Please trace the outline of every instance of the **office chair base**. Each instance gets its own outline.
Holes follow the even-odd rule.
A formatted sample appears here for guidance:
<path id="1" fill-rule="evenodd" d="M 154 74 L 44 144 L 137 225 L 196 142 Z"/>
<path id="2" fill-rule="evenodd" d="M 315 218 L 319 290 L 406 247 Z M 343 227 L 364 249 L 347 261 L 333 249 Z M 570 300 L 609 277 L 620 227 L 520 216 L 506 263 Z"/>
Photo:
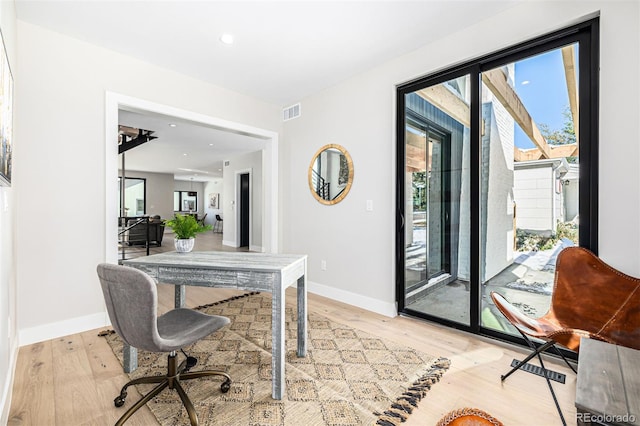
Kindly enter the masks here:
<path id="1" fill-rule="evenodd" d="M 220 387 L 221 393 L 227 393 L 230 389 L 231 383 L 231 379 L 229 375 L 221 371 L 213 370 L 206 370 L 194 372 L 186 372 L 187 364 L 186 360 L 177 365 L 177 356 L 175 352 L 168 354 L 168 361 L 167 374 L 163 376 L 154 376 L 138 378 L 130 381 L 123 386 L 120 394 L 114 400 L 114 406 L 119 407 L 124 405 L 127 395 L 127 389 L 130 385 L 159 383 L 158 385 L 145 395 L 124 413 L 120 419 L 116 422 L 116 426 L 121 426 L 140 408 L 166 388 L 172 389 L 176 390 L 189 416 L 191 425 L 198 426 L 198 419 L 193 405 L 180 383 L 181 381 L 210 376 L 223 376 L 225 380 Z"/>

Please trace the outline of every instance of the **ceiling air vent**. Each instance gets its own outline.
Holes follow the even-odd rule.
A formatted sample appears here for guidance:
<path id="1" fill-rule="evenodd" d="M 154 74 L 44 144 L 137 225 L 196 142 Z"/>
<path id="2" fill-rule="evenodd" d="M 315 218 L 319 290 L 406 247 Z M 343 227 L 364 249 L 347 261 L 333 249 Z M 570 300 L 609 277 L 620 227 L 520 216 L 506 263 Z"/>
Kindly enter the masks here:
<path id="1" fill-rule="evenodd" d="M 287 121 L 298 117 L 301 115 L 301 107 L 300 103 L 293 105 L 284 109 L 283 110 L 283 121 Z"/>

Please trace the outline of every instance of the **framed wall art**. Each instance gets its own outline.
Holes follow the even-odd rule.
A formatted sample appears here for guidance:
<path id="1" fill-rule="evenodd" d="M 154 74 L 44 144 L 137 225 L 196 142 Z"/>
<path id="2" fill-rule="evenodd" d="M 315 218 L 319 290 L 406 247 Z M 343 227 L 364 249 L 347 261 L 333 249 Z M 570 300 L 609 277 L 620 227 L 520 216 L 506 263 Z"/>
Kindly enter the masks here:
<path id="1" fill-rule="evenodd" d="M 13 79 L 10 67 L 7 53 L 2 34 L 0 31 L 0 41 L 2 45 L 2 52 L 0 52 L 0 184 L 7 186 L 11 186 L 12 164 L 12 129 L 13 107 Z"/>
<path id="2" fill-rule="evenodd" d="M 219 209 L 219 193 L 210 193 L 209 196 L 209 207 L 213 209 Z"/>

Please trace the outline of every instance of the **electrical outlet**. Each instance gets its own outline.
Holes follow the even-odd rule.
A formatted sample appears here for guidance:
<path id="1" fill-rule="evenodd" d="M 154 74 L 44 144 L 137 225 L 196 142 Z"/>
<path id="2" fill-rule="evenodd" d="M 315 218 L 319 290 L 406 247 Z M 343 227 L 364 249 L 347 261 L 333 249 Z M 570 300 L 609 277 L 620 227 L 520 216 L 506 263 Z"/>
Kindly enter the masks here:
<path id="1" fill-rule="evenodd" d="M 366 200 L 366 211 L 371 212 L 373 211 L 373 200 Z"/>
<path id="2" fill-rule="evenodd" d="M 327 268 L 326 260 L 321 260 L 321 270 L 326 270 Z"/>

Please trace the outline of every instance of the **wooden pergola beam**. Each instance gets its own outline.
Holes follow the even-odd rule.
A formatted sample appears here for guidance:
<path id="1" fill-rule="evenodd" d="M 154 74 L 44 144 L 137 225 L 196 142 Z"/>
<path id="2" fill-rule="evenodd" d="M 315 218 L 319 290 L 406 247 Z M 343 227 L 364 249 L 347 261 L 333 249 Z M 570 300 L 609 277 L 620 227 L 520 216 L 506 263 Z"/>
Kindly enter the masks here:
<path id="1" fill-rule="evenodd" d="M 567 87 L 569 100 L 569 105 L 572 117 L 576 139 L 576 141 L 579 141 L 579 126 L 578 97 L 577 84 L 576 71 L 575 48 L 573 44 L 569 46 L 566 46 L 561 49 Z"/>
<path id="2" fill-rule="evenodd" d="M 531 116 L 515 91 L 508 82 L 506 74 L 501 69 L 495 69 L 482 73 L 482 79 L 485 84 L 520 126 L 524 132 L 541 152 L 541 158 L 550 158 L 550 148 Z"/>
<path id="3" fill-rule="evenodd" d="M 501 103 L 537 148 L 523 151 L 514 146 L 514 161 L 528 161 L 547 158 L 558 158 L 578 155 L 578 145 L 574 144 L 558 146 L 548 144 L 536 124 L 512 86 L 508 83 L 506 74 L 500 68 L 482 73 L 482 78 L 484 83 Z M 465 126 L 470 128 L 470 109 L 468 104 L 443 85 L 439 84 L 417 91 L 417 94 Z M 578 135 L 577 85 L 575 70 L 575 52 L 573 46 L 566 46 L 562 51 L 564 65 L 572 117 L 577 139 Z"/>
<path id="4" fill-rule="evenodd" d="M 550 145 L 550 158 L 563 158 L 578 155 L 578 147 L 576 143 L 571 144 L 561 145 Z M 525 150 L 514 147 L 514 161 L 519 162 L 526 161 L 530 161 L 542 159 L 541 153 L 539 149 L 535 148 Z"/>
<path id="5" fill-rule="evenodd" d="M 407 142 L 406 148 L 406 166 L 408 171 L 414 172 L 425 171 L 426 169 L 426 155 L 425 146 L 426 142 L 424 137 L 409 133 L 406 138 Z"/>
<path id="6" fill-rule="evenodd" d="M 443 84 L 439 84 L 417 91 L 418 95 L 425 99 L 433 105 L 446 113 L 454 119 L 462 124 L 466 127 L 470 127 L 470 109 L 468 104 L 450 90 L 446 88 Z"/>
<path id="7" fill-rule="evenodd" d="M 572 144 L 558 145 L 551 145 L 552 150 L 551 151 L 551 158 L 561 158 L 573 156 L 578 156 L 578 146 L 577 142 Z"/>

